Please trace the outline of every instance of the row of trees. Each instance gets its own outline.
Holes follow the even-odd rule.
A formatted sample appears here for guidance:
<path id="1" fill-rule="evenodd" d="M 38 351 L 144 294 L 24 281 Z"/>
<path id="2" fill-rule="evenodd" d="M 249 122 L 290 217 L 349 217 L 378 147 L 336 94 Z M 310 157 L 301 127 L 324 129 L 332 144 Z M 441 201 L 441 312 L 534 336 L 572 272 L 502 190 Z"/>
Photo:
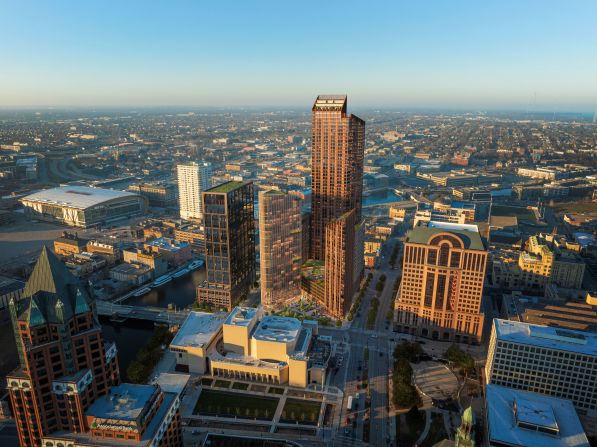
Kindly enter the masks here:
<path id="1" fill-rule="evenodd" d="M 347 316 L 347 321 L 352 321 L 361 306 L 362 300 L 368 288 L 373 277 L 373 274 L 370 272 L 367 277 L 361 288 L 359 294 L 355 300 Z"/>
<path id="2" fill-rule="evenodd" d="M 146 383 L 153 369 L 161 359 L 162 353 L 161 345 L 169 345 L 173 337 L 173 335 L 167 327 L 156 327 L 153 334 L 144 347 L 138 351 L 136 358 L 129 365 L 127 369 L 128 380 L 133 383 Z"/>
<path id="3" fill-rule="evenodd" d="M 400 246 L 399 243 L 396 243 L 393 248 L 390 258 L 389 263 L 392 268 L 396 268 L 395 267 Z"/>
<path id="4" fill-rule="evenodd" d="M 418 405 L 420 401 L 418 393 L 412 382 L 412 378 L 413 370 L 409 362 L 416 361 L 423 352 L 421 346 L 417 343 L 404 342 L 396 346 L 393 355 L 394 359 L 393 382 L 392 398 L 395 405 L 400 408 L 412 407 Z"/>

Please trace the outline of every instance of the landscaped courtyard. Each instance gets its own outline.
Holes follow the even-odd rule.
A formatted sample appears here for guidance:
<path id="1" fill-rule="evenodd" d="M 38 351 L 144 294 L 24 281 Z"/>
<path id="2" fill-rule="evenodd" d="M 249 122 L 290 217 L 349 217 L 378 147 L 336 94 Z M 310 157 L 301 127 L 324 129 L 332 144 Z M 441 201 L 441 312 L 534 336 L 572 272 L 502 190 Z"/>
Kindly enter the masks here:
<path id="1" fill-rule="evenodd" d="M 274 414 L 279 402 L 279 398 L 275 397 L 264 397 L 246 394 L 204 389 L 201 393 L 195 407 L 193 413 L 202 415 L 226 417 L 235 417 L 255 419 L 269 420 L 273 419 Z"/>
<path id="2" fill-rule="evenodd" d="M 317 424 L 321 409 L 321 402 L 316 402 L 303 400 L 287 399 L 283 408 L 281 417 L 281 421 L 297 422 L 301 424 Z"/>

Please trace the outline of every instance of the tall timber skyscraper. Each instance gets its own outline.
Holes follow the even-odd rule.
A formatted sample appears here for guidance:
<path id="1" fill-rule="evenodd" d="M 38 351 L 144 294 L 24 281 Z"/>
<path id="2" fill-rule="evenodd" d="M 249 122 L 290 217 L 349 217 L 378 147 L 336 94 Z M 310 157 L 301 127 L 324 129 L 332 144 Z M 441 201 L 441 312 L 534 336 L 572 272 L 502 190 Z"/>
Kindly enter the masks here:
<path id="1" fill-rule="evenodd" d="M 202 192 L 210 188 L 211 170 L 211 163 L 203 162 L 201 163 L 192 162 L 184 164 L 177 165 L 177 172 L 179 195 L 180 217 L 187 220 L 192 219 L 197 219 L 201 220 L 203 216 Z"/>
<path id="2" fill-rule="evenodd" d="M 310 258 L 325 262 L 325 290 L 324 305 L 336 318 L 342 318 L 350 306 L 353 292 L 361 277 L 363 267 L 362 250 L 358 245 L 363 243 L 361 215 L 363 182 L 363 165 L 365 141 L 365 122 L 354 115 L 347 114 L 347 95 L 319 95 L 316 100 L 312 109 L 312 197 L 310 231 Z M 338 238 L 334 241 L 325 241 L 329 237 Z"/>
<path id="3" fill-rule="evenodd" d="M 282 305 L 289 300 L 300 296 L 300 280 L 302 256 L 302 229 L 301 200 L 297 197 L 275 190 L 259 191 L 259 221 L 261 302 L 265 307 L 274 308 L 278 305 Z"/>
<path id="4" fill-rule="evenodd" d="M 199 303 L 230 310 L 244 297 L 248 294 L 256 276 L 254 212 L 254 191 L 252 182 L 229 181 L 203 192 L 205 239 L 205 256 L 207 279 L 197 287 L 197 298 Z"/>

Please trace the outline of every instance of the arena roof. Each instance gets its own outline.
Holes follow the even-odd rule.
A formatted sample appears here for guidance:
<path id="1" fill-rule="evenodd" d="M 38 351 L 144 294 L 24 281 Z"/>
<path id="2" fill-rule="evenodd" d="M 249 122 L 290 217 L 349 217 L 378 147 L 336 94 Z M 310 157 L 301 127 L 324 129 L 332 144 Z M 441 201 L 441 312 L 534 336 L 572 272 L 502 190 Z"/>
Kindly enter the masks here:
<path id="1" fill-rule="evenodd" d="M 82 209 L 86 209 L 114 199 L 130 197 L 139 197 L 139 195 L 134 193 L 116 190 L 89 187 L 85 186 L 67 186 L 69 185 L 43 190 L 24 197 L 21 201 L 37 202 L 63 206 L 69 208 Z"/>

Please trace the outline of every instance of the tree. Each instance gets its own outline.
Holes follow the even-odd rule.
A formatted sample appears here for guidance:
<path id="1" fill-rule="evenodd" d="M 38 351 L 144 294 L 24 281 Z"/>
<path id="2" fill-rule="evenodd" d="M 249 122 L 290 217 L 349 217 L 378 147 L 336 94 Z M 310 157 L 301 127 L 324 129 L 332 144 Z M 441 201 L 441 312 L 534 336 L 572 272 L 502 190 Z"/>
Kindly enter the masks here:
<path id="1" fill-rule="evenodd" d="M 418 394 L 415 388 L 411 385 L 405 383 L 401 381 L 396 381 L 393 386 L 393 400 L 396 406 L 401 408 L 410 407 L 418 403 Z"/>
<path id="2" fill-rule="evenodd" d="M 411 362 L 416 360 L 423 352 L 423 351 L 419 343 L 413 342 L 413 343 L 405 341 L 395 347 L 394 354 L 394 358 L 397 360 L 401 358 L 404 358 Z"/>
<path id="3" fill-rule="evenodd" d="M 473 370 L 475 365 L 473 357 L 469 354 L 463 351 L 457 344 L 452 344 L 445 353 L 444 356 L 447 360 L 453 363 L 457 366 L 463 369 L 465 372 Z"/>

